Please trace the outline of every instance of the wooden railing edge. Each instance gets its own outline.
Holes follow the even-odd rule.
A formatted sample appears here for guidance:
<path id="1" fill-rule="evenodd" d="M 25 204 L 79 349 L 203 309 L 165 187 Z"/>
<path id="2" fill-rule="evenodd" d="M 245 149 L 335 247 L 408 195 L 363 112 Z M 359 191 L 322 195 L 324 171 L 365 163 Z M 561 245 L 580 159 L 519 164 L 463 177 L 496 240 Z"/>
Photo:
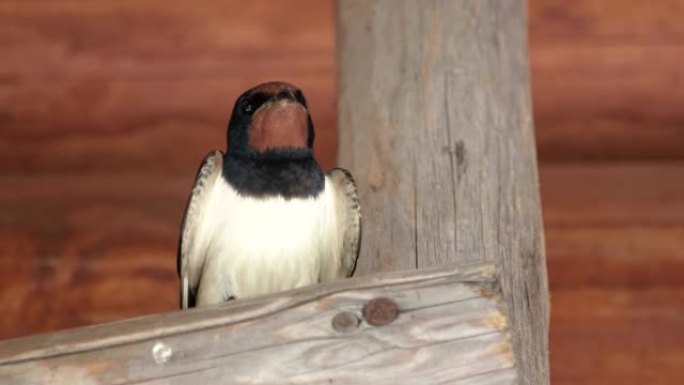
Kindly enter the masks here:
<path id="1" fill-rule="evenodd" d="M 9 379 L 11 383 L 32 383 L 61 384 L 68 378 L 69 383 L 117 383 L 114 379 L 130 381 L 170 378 L 186 381 L 212 377 L 220 373 L 234 377 L 264 376 L 260 362 L 266 362 L 271 381 L 284 382 L 305 378 L 313 383 L 327 379 L 355 382 L 356 378 L 394 377 L 422 381 L 438 376 L 456 379 L 477 378 L 478 383 L 510 383 L 515 376 L 507 319 L 498 288 L 495 269 L 492 264 L 471 264 L 457 267 L 435 268 L 371 275 L 298 289 L 212 307 L 170 313 L 0 342 L 0 379 Z M 424 355 L 436 357 L 428 370 L 402 373 L 413 365 L 424 365 Z M 382 367 L 374 364 L 362 365 L 366 351 L 376 351 L 372 356 L 382 356 Z M 502 382 L 479 382 L 490 377 L 506 380 Z M 475 356 L 480 358 L 468 365 L 459 365 Z M 297 360 L 297 365 L 283 366 L 283 361 Z M 331 367 L 321 357 L 338 362 Z M 348 370 L 359 365 L 366 367 L 367 374 L 362 369 Z M 406 361 L 392 371 L 394 362 Z M 213 365 L 203 365 L 208 359 Z"/>

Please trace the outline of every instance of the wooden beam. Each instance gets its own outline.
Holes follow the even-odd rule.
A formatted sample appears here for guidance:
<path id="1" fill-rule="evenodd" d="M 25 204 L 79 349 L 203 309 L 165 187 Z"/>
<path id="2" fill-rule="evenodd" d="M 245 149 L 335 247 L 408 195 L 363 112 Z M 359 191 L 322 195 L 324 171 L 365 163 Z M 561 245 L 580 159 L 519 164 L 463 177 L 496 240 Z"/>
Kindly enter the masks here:
<path id="1" fill-rule="evenodd" d="M 358 267 L 359 274 L 486 260 L 498 263 L 501 276 L 503 295 L 510 311 L 516 359 L 522 384 L 548 384 L 548 295 L 534 135 L 530 103 L 525 0 L 446 1 L 442 0 L 339 0 L 338 5 L 339 109 L 340 164 L 352 170 L 358 183 L 364 215 L 364 240 Z"/>
<path id="2" fill-rule="evenodd" d="M 434 269 L 369 276 L 291 291 L 251 300 L 231 302 L 219 307 L 196 309 L 8 341 L 0 343 L 0 384 L 56 384 L 190 383 L 206 384 L 245 383 L 286 383 L 315 384 L 322 383 L 423 384 L 434 383 L 485 384 L 514 384 L 515 374 L 506 318 L 502 309 L 493 265 L 474 265 L 452 270 Z"/>

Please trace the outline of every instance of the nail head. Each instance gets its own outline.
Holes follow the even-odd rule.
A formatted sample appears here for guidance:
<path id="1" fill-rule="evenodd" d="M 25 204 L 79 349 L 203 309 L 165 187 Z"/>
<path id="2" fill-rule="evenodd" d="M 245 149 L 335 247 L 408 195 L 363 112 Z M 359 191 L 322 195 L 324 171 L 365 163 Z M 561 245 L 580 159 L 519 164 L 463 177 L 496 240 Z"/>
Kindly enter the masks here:
<path id="1" fill-rule="evenodd" d="M 371 326 L 384 326 L 394 321 L 398 315 L 398 308 L 395 302 L 389 298 L 381 297 L 382 298 L 377 298 L 370 301 L 365 305 L 362 312 L 365 319 Z"/>
<path id="2" fill-rule="evenodd" d="M 348 332 L 358 327 L 360 320 L 355 314 L 351 312 L 346 311 L 338 313 L 332 320 L 332 325 L 335 330 L 339 332 Z"/>

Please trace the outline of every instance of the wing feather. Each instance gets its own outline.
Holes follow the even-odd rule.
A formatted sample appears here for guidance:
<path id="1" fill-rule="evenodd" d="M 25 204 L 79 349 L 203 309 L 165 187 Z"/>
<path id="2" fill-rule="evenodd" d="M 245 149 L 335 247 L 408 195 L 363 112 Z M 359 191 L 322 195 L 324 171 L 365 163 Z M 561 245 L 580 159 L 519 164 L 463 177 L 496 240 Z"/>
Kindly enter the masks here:
<path id="1" fill-rule="evenodd" d="M 350 277 L 355 270 L 360 248 L 361 236 L 362 232 L 361 227 L 361 211 L 355 182 L 350 172 L 341 168 L 334 168 L 327 173 L 331 181 L 336 193 L 336 216 L 338 224 L 337 228 L 342 231 L 341 238 L 341 251 L 339 257 L 339 268 L 337 269 L 337 278 Z"/>
<path id="2" fill-rule="evenodd" d="M 181 227 L 177 260 L 177 269 L 181 281 L 180 290 L 180 302 L 183 309 L 194 306 L 196 292 L 205 258 L 206 252 L 199 239 L 199 234 L 209 201 L 213 187 L 222 172 L 223 162 L 223 155 L 221 151 L 215 150 L 205 157 L 197 174 L 192 191 L 190 195 Z"/>

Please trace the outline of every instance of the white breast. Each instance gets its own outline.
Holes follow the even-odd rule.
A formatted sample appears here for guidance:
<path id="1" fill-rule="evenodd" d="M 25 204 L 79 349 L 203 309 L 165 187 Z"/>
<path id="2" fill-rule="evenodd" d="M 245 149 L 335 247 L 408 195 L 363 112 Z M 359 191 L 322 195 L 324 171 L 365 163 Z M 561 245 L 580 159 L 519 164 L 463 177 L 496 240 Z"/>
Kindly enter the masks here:
<path id="1" fill-rule="evenodd" d="M 324 191 L 315 198 L 285 200 L 282 196 L 261 199 L 241 196 L 224 180 L 217 181 L 210 198 L 208 212 L 202 230 L 207 252 L 198 294 L 198 305 L 220 302 L 231 296 L 243 298 L 309 285 L 318 282 L 321 257 L 331 257 L 338 240 L 334 215 L 334 192 L 327 179 Z"/>

